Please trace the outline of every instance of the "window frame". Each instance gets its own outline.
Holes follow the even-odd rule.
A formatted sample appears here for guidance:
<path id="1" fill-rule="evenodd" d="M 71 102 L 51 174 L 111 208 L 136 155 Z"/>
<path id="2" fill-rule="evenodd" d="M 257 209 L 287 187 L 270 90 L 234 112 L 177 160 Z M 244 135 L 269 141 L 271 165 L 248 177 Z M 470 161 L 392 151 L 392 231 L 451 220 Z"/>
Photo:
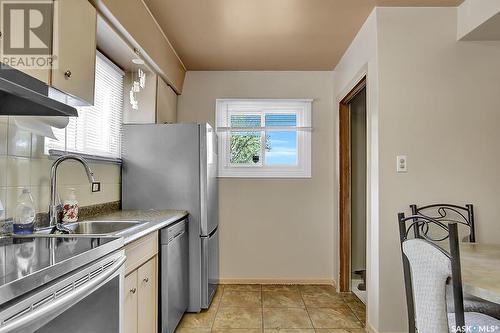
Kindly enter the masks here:
<path id="1" fill-rule="evenodd" d="M 312 145 L 311 141 L 312 119 L 312 99 L 216 99 L 216 129 L 218 136 L 218 177 L 229 178 L 311 178 L 311 153 Z M 296 131 L 297 157 L 297 165 L 281 165 L 265 166 L 266 157 L 265 146 L 266 133 L 265 114 L 281 114 L 295 114 L 297 121 L 296 126 L 268 127 L 285 131 Z M 246 164 L 234 164 L 230 162 L 231 153 L 230 146 L 231 131 L 230 117 L 235 114 L 260 114 L 262 127 L 256 128 L 250 128 L 249 132 L 261 131 L 261 161 L 257 164 L 250 165 Z"/>

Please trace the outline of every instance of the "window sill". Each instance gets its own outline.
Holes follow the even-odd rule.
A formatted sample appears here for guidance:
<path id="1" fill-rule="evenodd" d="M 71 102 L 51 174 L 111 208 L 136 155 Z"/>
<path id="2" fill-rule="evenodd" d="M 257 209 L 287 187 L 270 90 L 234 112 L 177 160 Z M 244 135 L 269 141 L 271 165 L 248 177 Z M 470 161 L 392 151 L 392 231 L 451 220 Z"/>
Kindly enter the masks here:
<path id="1" fill-rule="evenodd" d="M 238 168 L 236 169 L 220 169 L 218 176 L 220 178 L 260 178 L 265 179 L 274 178 L 278 179 L 281 178 L 300 178 L 304 179 L 308 178 L 312 178 L 311 174 L 311 170 L 304 169 L 284 170 L 285 169 L 277 170 L 250 170 L 246 168 Z"/>
<path id="2" fill-rule="evenodd" d="M 121 165 L 122 163 L 122 159 L 120 158 L 116 158 L 94 155 L 86 154 L 68 151 L 64 151 L 60 150 L 50 149 L 49 152 L 49 158 L 54 157 L 52 158 L 56 158 L 67 154 L 73 154 L 81 157 L 90 162 L 107 163 L 113 164 L 117 164 Z"/>

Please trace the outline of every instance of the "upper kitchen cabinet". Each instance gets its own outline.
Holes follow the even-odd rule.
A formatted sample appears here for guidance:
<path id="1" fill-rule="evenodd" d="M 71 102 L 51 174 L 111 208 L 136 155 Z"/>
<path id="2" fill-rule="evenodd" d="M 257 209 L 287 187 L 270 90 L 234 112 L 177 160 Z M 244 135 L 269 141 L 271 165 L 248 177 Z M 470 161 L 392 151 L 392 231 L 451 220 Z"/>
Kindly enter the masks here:
<path id="1" fill-rule="evenodd" d="M 177 120 L 177 94 L 164 82 L 162 78 L 158 76 L 158 79 L 156 95 L 156 123 L 175 123 Z"/>
<path id="2" fill-rule="evenodd" d="M 172 88 L 176 93 L 181 94 L 186 70 L 183 64 L 164 33 L 151 13 L 145 4 L 143 0 L 90 0 L 96 7 L 100 15 L 108 22 L 112 25 L 114 30 L 121 36 L 132 49 L 137 49 L 152 71 L 162 77 Z"/>
<path id="3" fill-rule="evenodd" d="M 95 61 L 96 53 L 96 26 L 97 18 L 96 9 L 86 0 L 55 0 L 55 4 L 54 23 L 60 25 L 54 30 L 53 53 L 57 60 L 57 66 L 52 67 L 51 80 L 51 86 L 54 88 L 79 100 L 85 104 L 94 104 Z M 77 102 L 73 104 L 81 104 Z"/>

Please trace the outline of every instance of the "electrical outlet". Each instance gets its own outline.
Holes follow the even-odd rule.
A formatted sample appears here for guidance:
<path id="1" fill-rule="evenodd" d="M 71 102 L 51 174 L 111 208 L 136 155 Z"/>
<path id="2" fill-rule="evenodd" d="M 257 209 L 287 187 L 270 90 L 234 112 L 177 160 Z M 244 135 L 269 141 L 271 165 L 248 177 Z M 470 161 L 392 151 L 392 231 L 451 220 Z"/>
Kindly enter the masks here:
<path id="1" fill-rule="evenodd" d="M 100 192 L 101 188 L 101 183 L 99 182 L 92 182 L 92 192 Z"/>
<path id="2" fill-rule="evenodd" d="M 397 158 L 397 173 L 406 173 L 407 171 L 407 156 L 405 155 L 398 155 Z"/>

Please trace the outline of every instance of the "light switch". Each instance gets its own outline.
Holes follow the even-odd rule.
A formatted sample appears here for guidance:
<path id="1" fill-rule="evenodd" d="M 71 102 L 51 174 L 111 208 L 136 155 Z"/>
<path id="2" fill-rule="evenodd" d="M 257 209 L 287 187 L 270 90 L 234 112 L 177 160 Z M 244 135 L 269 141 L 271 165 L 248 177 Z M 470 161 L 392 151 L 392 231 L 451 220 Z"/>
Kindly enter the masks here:
<path id="1" fill-rule="evenodd" d="M 99 182 L 92 182 L 92 192 L 100 192 L 101 188 L 101 183 Z"/>
<path id="2" fill-rule="evenodd" d="M 407 156 L 405 155 L 398 155 L 397 158 L 397 173 L 406 173 L 407 171 Z"/>

